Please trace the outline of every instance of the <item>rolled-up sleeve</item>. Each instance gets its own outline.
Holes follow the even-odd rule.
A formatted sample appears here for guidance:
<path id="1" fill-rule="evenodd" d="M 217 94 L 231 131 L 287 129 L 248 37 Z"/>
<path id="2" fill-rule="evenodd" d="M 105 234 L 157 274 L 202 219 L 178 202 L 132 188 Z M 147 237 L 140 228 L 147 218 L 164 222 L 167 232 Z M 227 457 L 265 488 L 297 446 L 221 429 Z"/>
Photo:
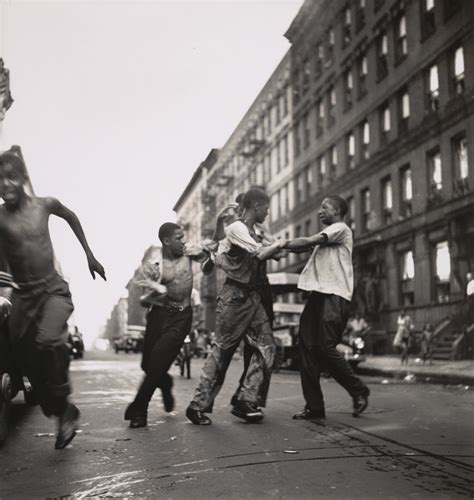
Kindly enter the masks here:
<path id="1" fill-rule="evenodd" d="M 327 238 L 327 243 L 337 244 L 343 242 L 346 236 L 347 227 L 343 224 L 339 223 L 335 223 L 330 225 L 318 234 L 325 235 Z"/>
<path id="2" fill-rule="evenodd" d="M 237 246 L 243 249 L 252 254 L 256 252 L 260 249 L 262 245 L 254 240 L 251 235 L 247 227 L 241 221 L 237 221 L 229 225 L 226 229 L 226 235 L 228 242 Z"/>

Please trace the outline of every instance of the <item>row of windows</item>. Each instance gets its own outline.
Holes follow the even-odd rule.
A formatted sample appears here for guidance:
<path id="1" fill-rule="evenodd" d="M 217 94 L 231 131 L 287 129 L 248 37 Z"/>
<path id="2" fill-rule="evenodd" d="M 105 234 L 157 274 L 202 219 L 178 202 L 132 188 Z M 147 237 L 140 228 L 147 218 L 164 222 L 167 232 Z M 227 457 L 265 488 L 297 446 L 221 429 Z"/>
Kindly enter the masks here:
<path id="1" fill-rule="evenodd" d="M 313 112 L 306 112 L 294 128 L 294 152 L 296 157 L 310 147 L 313 135 L 311 121 L 315 130 L 314 139 L 318 138 L 335 123 L 336 113 L 336 92 L 333 86 L 327 93 L 327 97 L 318 101 Z M 394 124 L 393 115 L 396 115 L 399 134 L 408 130 L 410 115 L 410 96 L 408 87 L 402 87 L 393 98 L 388 100 L 377 110 L 378 117 L 373 117 L 377 124 L 379 136 L 379 145 L 384 146 L 393 135 Z M 356 163 L 356 136 L 358 140 L 360 153 L 359 160 L 368 159 L 370 155 L 371 129 L 369 121 L 365 118 L 357 129 L 346 135 L 346 146 L 347 168 L 354 168 Z M 423 77 L 425 92 L 425 108 L 427 113 L 432 113 L 440 110 L 440 99 L 441 95 L 439 73 L 441 67 L 437 64 L 433 64 L 424 70 Z M 464 63 L 464 50 L 462 46 L 456 45 L 449 53 L 449 74 L 451 85 L 448 91 L 452 98 L 465 92 Z M 345 94 L 347 103 L 347 96 L 350 89 L 346 89 Z"/>
<path id="2" fill-rule="evenodd" d="M 380 183 L 381 205 L 381 213 L 377 220 L 371 197 L 370 187 L 363 188 L 360 193 L 360 229 L 362 233 L 372 230 L 381 225 L 391 224 L 394 220 L 394 208 L 395 210 L 393 183 L 392 176 L 388 175 L 381 179 Z M 455 136 L 451 141 L 452 147 L 454 174 L 454 183 L 453 188 L 454 196 L 464 195 L 469 189 L 469 171 L 466 134 L 462 133 Z M 441 151 L 438 147 L 426 152 L 426 171 L 428 182 L 428 192 L 426 197 L 428 208 L 442 201 L 444 185 Z M 405 165 L 399 169 L 398 176 L 399 189 L 398 214 L 399 219 L 410 217 L 413 213 L 412 205 L 414 192 L 422 192 L 414 184 L 410 165 Z M 348 223 L 354 231 L 356 227 L 356 210 L 354 197 L 350 196 L 347 201 L 349 206 Z"/>
<path id="3" fill-rule="evenodd" d="M 299 102 L 301 97 L 309 91 L 311 84 L 311 79 L 318 80 L 327 68 L 331 67 L 334 61 L 334 56 L 336 45 L 336 34 L 334 28 L 330 26 L 324 36 L 324 41 L 319 41 L 303 59 L 301 63 L 292 74 L 294 102 L 296 106 Z M 356 0 L 348 3 L 341 13 L 341 20 L 340 27 L 342 31 L 341 41 L 343 50 L 349 46 L 353 38 L 366 24 L 365 18 L 366 0 Z M 397 66 L 408 54 L 409 50 L 407 34 L 407 19 L 405 13 L 401 12 L 393 21 L 392 27 L 393 39 L 394 62 Z M 377 37 L 375 44 L 377 63 L 376 67 L 377 81 L 380 81 L 386 77 L 389 71 L 388 59 L 389 55 L 389 39 L 387 30 L 383 30 Z M 420 21 L 423 40 L 436 31 L 436 0 L 420 0 Z M 360 56 L 356 65 L 359 78 L 359 97 L 366 94 L 366 81 L 368 73 L 367 54 Z M 444 17 L 445 21 L 462 8 L 462 0 L 443 0 Z M 347 78 L 352 78 L 352 72 Z"/>
<path id="4" fill-rule="evenodd" d="M 451 300 L 451 286 L 450 282 L 451 272 L 451 258 L 449 245 L 448 241 L 440 241 L 432 244 L 430 255 L 432 264 L 431 266 L 433 277 L 432 275 L 434 285 L 432 289 L 432 299 L 439 303 L 447 302 Z M 400 296 L 400 305 L 405 306 L 415 305 L 415 299 L 414 284 L 416 271 L 414 257 L 414 251 L 411 249 L 399 253 L 399 268 Z"/>

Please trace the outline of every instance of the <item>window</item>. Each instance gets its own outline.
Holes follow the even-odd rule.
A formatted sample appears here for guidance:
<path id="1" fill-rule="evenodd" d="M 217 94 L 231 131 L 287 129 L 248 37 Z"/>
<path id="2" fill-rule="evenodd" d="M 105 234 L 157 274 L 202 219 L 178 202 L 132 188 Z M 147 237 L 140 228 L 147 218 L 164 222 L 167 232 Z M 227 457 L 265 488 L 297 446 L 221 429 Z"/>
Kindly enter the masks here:
<path id="1" fill-rule="evenodd" d="M 365 16 L 366 0 L 358 0 L 356 4 L 355 25 L 356 33 L 358 33 L 364 28 L 366 21 Z"/>
<path id="2" fill-rule="evenodd" d="M 384 144 L 387 142 L 388 138 L 391 128 L 391 116 L 389 104 L 385 103 L 380 109 L 380 121 L 381 143 Z"/>
<path id="3" fill-rule="evenodd" d="M 463 0 L 444 0 L 443 5 L 444 15 L 444 19 L 447 20 L 454 15 L 454 14 L 462 9 L 462 6 Z"/>
<path id="4" fill-rule="evenodd" d="M 278 95 L 275 101 L 275 124 L 277 125 L 280 123 L 281 119 L 280 99 L 280 98 Z"/>
<path id="5" fill-rule="evenodd" d="M 299 172 L 301 173 L 297 176 L 296 187 L 296 203 L 304 201 L 304 176 L 303 172 Z"/>
<path id="6" fill-rule="evenodd" d="M 285 186 L 281 188 L 280 193 L 279 201 L 280 203 L 280 214 L 283 215 L 286 213 L 287 201 L 287 187 Z"/>
<path id="7" fill-rule="evenodd" d="M 386 177 L 386 178 L 382 180 L 382 202 L 383 216 L 383 220 L 385 224 L 391 224 L 393 219 L 392 220 L 393 210 L 393 199 L 392 182 L 390 177 Z"/>
<path id="8" fill-rule="evenodd" d="M 365 55 L 359 58 L 357 66 L 358 66 L 358 97 L 360 98 L 364 96 L 367 92 L 367 78 L 368 72 L 367 57 Z"/>
<path id="9" fill-rule="evenodd" d="M 330 159 L 329 174 L 329 178 L 332 180 L 336 178 L 337 176 L 337 149 L 335 145 L 330 149 L 329 157 Z"/>
<path id="10" fill-rule="evenodd" d="M 295 70 L 293 74 L 293 101 L 296 106 L 299 103 L 300 99 L 300 75 L 298 70 Z"/>
<path id="11" fill-rule="evenodd" d="M 310 144 L 310 131 L 309 126 L 308 113 L 305 113 L 303 117 L 303 145 L 304 149 L 308 148 Z"/>
<path id="12" fill-rule="evenodd" d="M 317 187 L 319 191 L 323 188 L 326 174 L 326 160 L 324 156 L 322 156 L 318 159 L 317 166 Z"/>
<path id="13" fill-rule="evenodd" d="M 306 58 L 303 62 L 303 74 L 302 87 L 302 91 L 303 95 L 306 94 L 309 89 L 310 83 L 310 64 L 309 62 Z"/>
<path id="14" fill-rule="evenodd" d="M 370 190 L 368 188 L 361 190 L 361 197 L 362 219 L 362 231 L 365 232 L 371 230 L 371 209 Z"/>
<path id="15" fill-rule="evenodd" d="M 334 29 L 330 28 L 327 33 L 327 44 L 326 57 L 325 66 L 328 67 L 332 65 L 334 56 L 335 38 L 335 34 Z"/>
<path id="16" fill-rule="evenodd" d="M 347 197 L 348 211 L 348 218 L 347 225 L 352 229 L 350 230 L 355 231 L 355 202 L 353 197 L 349 197 L 348 199 Z"/>
<path id="17" fill-rule="evenodd" d="M 268 153 L 264 158 L 264 165 L 263 169 L 264 183 L 265 184 L 270 181 L 271 175 L 271 163 L 270 156 Z"/>
<path id="18" fill-rule="evenodd" d="M 281 139 L 280 144 L 282 150 L 281 153 L 281 157 L 283 162 L 283 166 L 287 166 L 289 158 L 288 151 L 288 136 L 286 135 Z"/>
<path id="19" fill-rule="evenodd" d="M 400 192 L 401 196 L 400 211 L 400 216 L 403 218 L 412 216 L 412 202 L 413 196 L 412 175 L 410 166 L 404 166 L 400 171 L 400 175 L 401 187 Z"/>
<path id="20" fill-rule="evenodd" d="M 397 63 L 401 62 L 408 54 L 407 33 L 406 16 L 402 15 L 396 20 L 395 29 L 395 59 Z"/>
<path id="21" fill-rule="evenodd" d="M 436 244 L 434 248 L 435 296 L 437 302 L 442 303 L 450 300 L 450 286 L 451 264 L 450 249 L 447 241 L 443 241 Z"/>
<path id="22" fill-rule="evenodd" d="M 343 14 L 343 47 L 345 47 L 350 44 L 352 35 L 352 13 L 350 5 L 349 5 L 344 9 Z"/>
<path id="23" fill-rule="evenodd" d="M 452 140 L 454 156 L 454 170 L 455 168 L 454 177 L 454 189 L 455 195 L 465 195 L 469 188 L 468 177 L 469 179 L 469 171 L 467 147 L 467 139 L 465 134 L 456 137 Z"/>
<path id="24" fill-rule="evenodd" d="M 351 69 L 350 69 L 345 72 L 344 77 L 344 104 L 345 110 L 349 109 L 352 105 L 353 78 L 353 74 Z"/>
<path id="25" fill-rule="evenodd" d="M 316 132 L 316 136 L 318 137 L 323 134 L 324 129 L 325 113 L 325 108 L 324 101 L 321 97 L 317 102 L 317 115 Z"/>
<path id="26" fill-rule="evenodd" d="M 400 258 L 401 292 L 401 303 L 403 306 L 412 305 L 414 304 L 414 285 L 415 269 L 413 252 L 414 251 L 411 250 L 401 253 Z"/>
<path id="27" fill-rule="evenodd" d="M 312 170 L 310 166 L 309 165 L 305 168 L 304 172 L 305 184 L 305 197 L 309 199 L 312 189 Z"/>
<path id="28" fill-rule="evenodd" d="M 311 221 L 309 218 L 305 223 L 305 236 L 310 236 L 311 234 Z"/>
<path id="29" fill-rule="evenodd" d="M 290 186 L 288 183 L 285 187 L 285 191 L 284 206 L 285 213 L 289 212 L 290 208 L 289 195 Z"/>
<path id="30" fill-rule="evenodd" d="M 289 110 L 288 103 L 288 90 L 286 86 L 283 93 L 283 116 L 285 116 L 287 115 Z"/>
<path id="31" fill-rule="evenodd" d="M 399 133 L 402 133 L 408 130 L 408 123 L 410 115 L 410 101 L 409 96 L 408 89 L 404 88 L 398 94 L 398 117 L 399 121 L 398 122 Z"/>
<path id="32" fill-rule="evenodd" d="M 362 123 L 361 127 L 362 137 L 362 146 L 361 150 L 363 159 L 368 159 L 370 156 L 369 146 L 370 144 L 370 128 L 369 124 L 367 120 L 366 120 Z"/>
<path id="33" fill-rule="evenodd" d="M 355 138 L 353 133 L 349 133 L 346 137 L 346 167 L 350 169 L 351 169 L 355 168 Z"/>
<path id="34" fill-rule="evenodd" d="M 324 59 L 324 48 L 322 44 L 318 43 L 316 46 L 315 53 L 316 51 L 315 64 L 314 68 L 315 70 L 315 79 L 318 79 L 321 74 L 323 69 Z"/>
<path id="35" fill-rule="evenodd" d="M 440 191 L 442 188 L 442 167 L 441 156 L 439 148 L 435 148 L 437 149 L 432 150 L 427 153 L 427 161 L 429 176 L 429 183 L 431 191 Z"/>
<path id="36" fill-rule="evenodd" d="M 301 152 L 301 148 L 300 131 L 300 126 L 301 122 L 300 122 L 295 125 L 294 132 L 294 142 L 295 156 L 299 156 Z"/>
<path id="37" fill-rule="evenodd" d="M 451 80 L 451 93 L 455 95 L 463 94 L 465 90 L 464 58 L 464 51 L 462 46 L 455 49 L 452 53 L 450 62 Z"/>
<path id="38" fill-rule="evenodd" d="M 436 112 L 439 108 L 439 96 L 440 98 L 439 89 L 438 66 L 433 64 L 428 70 L 425 75 L 426 101 L 426 110 L 429 112 Z"/>
<path id="39" fill-rule="evenodd" d="M 436 30 L 435 17 L 435 0 L 421 0 L 421 31 L 424 38 L 428 37 L 430 35 Z"/>
<path id="40" fill-rule="evenodd" d="M 331 87 L 329 91 L 329 100 L 328 127 L 332 126 L 335 122 L 336 110 L 336 92 L 334 87 Z"/>
<path id="41" fill-rule="evenodd" d="M 387 76 L 388 72 L 388 38 L 385 32 L 378 37 L 377 42 L 377 77 L 378 81 L 382 80 Z"/>
<path id="42" fill-rule="evenodd" d="M 280 142 L 282 141 L 277 141 L 276 144 L 275 148 L 276 152 L 276 159 L 277 173 L 279 173 L 281 169 L 282 165 L 282 161 Z"/>

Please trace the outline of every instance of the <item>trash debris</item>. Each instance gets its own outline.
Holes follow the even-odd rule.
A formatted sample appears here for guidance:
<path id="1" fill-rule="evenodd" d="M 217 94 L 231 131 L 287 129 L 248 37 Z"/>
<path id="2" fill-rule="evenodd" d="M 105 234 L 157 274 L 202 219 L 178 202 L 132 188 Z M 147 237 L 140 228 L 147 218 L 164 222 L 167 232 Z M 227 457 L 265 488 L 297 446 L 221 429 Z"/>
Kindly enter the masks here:
<path id="1" fill-rule="evenodd" d="M 252 446 L 256 446 L 257 443 L 256 442 L 252 442 L 251 444 Z"/>
<path id="2" fill-rule="evenodd" d="M 415 358 L 415 363 L 421 363 L 422 361 L 422 359 L 420 358 Z"/>
<path id="3" fill-rule="evenodd" d="M 471 388 L 469 387 L 471 386 L 468 385 L 464 386 L 465 391 L 466 390 L 469 390 Z"/>
<path id="4" fill-rule="evenodd" d="M 388 384 L 391 382 L 387 379 L 383 379 L 381 382 L 381 384 Z"/>
<path id="5" fill-rule="evenodd" d="M 126 437 L 128 438 L 118 438 L 114 440 L 116 441 L 129 441 L 132 439 L 130 438 Z"/>
<path id="6" fill-rule="evenodd" d="M 56 436 L 52 433 L 37 433 L 36 432 L 35 437 L 53 437 Z"/>
<path id="7" fill-rule="evenodd" d="M 298 454 L 299 452 L 295 450 L 283 450 L 283 453 L 290 454 Z"/>
<path id="8" fill-rule="evenodd" d="M 172 436 L 170 439 L 172 441 L 174 441 L 178 438 L 176 436 Z"/>
<path id="9" fill-rule="evenodd" d="M 415 382 L 416 378 L 414 374 L 407 374 L 404 378 L 405 381 L 410 382 Z"/>

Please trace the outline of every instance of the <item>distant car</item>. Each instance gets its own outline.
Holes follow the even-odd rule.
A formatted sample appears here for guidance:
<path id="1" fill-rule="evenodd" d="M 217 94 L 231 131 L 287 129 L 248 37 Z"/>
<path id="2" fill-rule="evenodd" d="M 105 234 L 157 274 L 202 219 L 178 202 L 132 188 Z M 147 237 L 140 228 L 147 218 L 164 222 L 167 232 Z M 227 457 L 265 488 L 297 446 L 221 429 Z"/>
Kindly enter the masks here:
<path id="1" fill-rule="evenodd" d="M 70 355 L 75 359 L 79 359 L 83 358 L 84 354 L 84 343 L 82 334 L 77 330 L 69 334 L 68 343 L 70 350 Z"/>
<path id="2" fill-rule="evenodd" d="M 126 334 L 114 340 L 114 349 L 116 353 L 123 351 L 126 353 L 132 352 L 137 353 L 141 352 L 143 344 L 143 337 L 138 334 Z"/>

